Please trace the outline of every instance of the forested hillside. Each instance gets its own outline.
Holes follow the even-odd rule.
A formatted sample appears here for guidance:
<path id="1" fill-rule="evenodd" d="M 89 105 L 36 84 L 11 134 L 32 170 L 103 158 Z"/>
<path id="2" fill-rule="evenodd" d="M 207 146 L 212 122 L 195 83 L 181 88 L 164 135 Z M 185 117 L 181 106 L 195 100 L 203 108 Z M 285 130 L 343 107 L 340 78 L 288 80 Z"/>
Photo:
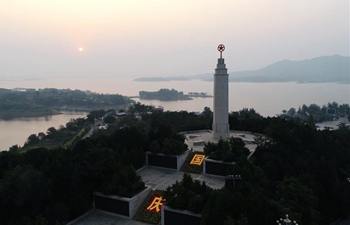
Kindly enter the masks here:
<path id="1" fill-rule="evenodd" d="M 90 111 L 95 109 L 106 108 L 112 108 L 112 106 L 121 106 L 130 103 L 132 100 L 124 96 L 117 94 L 99 94 L 87 91 L 64 89 L 45 88 L 47 89 L 17 91 L 19 90 L 0 89 L 0 119 L 5 119 L 17 117 L 37 116 L 41 116 L 58 114 L 60 110 L 70 109 Z"/>
<path id="2" fill-rule="evenodd" d="M 300 224 L 309 225 L 318 224 L 327 225 L 336 220 L 348 217 L 350 212 L 350 132 L 348 126 L 340 126 L 335 130 L 318 130 L 313 126 L 302 121 L 277 117 L 271 118 L 264 118 L 251 109 L 245 109 L 230 115 L 230 129 L 257 132 L 255 140 L 258 146 L 250 162 L 245 155 L 237 156 L 234 171 L 242 177 L 242 181 L 237 184 L 235 189 L 225 187 L 219 190 L 210 190 L 203 185 L 189 181 L 189 176 L 184 177 L 184 182 L 177 184 L 167 193 L 172 198 L 172 206 L 192 210 L 202 214 L 202 224 L 240 224 L 245 225 L 272 224 L 287 213 Z M 128 197 L 145 186 L 134 171 L 145 164 L 145 152 L 152 150 L 156 152 L 166 152 L 184 141 L 184 137 L 177 132 L 210 128 L 212 116 L 208 107 L 200 116 L 186 112 L 159 112 L 147 113 L 149 107 L 138 105 L 132 110 L 142 116 L 142 121 L 131 115 L 121 118 L 104 130 L 99 130 L 90 138 L 80 141 L 71 149 L 58 148 L 49 150 L 45 148 L 32 149 L 22 153 L 14 151 L 4 151 L 0 153 L 0 224 L 36 224 L 44 219 L 49 222 L 39 224 L 51 224 L 67 222 L 90 209 L 92 201 L 92 192 L 97 190 L 107 194 L 116 194 Z M 191 201 L 186 200 L 185 196 L 191 196 Z"/>

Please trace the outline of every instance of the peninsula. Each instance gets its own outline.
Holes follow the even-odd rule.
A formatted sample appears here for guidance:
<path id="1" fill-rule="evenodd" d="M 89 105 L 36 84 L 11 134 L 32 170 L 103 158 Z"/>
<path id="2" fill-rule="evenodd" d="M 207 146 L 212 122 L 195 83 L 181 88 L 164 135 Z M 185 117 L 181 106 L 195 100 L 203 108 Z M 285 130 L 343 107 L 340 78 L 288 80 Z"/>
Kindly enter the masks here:
<path id="1" fill-rule="evenodd" d="M 6 89 L 0 88 L 0 119 L 11 119 L 19 117 L 29 117 L 48 116 L 60 114 L 60 111 L 66 110 L 87 111 L 87 112 L 98 109 L 108 109 L 117 106 L 124 106 L 132 102 L 131 98 L 117 94 L 100 94 L 89 91 L 74 90 L 66 89 L 60 89 L 48 88 L 35 90 L 35 89 L 18 88 L 12 89 Z"/>

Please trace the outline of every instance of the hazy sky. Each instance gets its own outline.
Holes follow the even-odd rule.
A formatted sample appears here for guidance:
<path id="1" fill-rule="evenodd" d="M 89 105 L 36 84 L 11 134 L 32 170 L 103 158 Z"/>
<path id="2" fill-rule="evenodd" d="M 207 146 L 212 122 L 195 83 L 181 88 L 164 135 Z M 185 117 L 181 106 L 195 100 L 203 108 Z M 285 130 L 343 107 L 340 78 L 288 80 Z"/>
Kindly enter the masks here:
<path id="1" fill-rule="evenodd" d="M 227 48 L 223 54 L 229 71 L 257 69 L 284 59 L 299 60 L 321 56 L 339 54 L 345 56 L 349 56 L 349 0 L 171 0 L 0 0 L 0 80 L 8 77 L 81 76 L 130 76 L 134 77 L 157 76 L 182 76 L 213 72 L 219 55 L 216 48 L 222 42 Z M 84 48 L 82 52 L 77 49 Z"/>

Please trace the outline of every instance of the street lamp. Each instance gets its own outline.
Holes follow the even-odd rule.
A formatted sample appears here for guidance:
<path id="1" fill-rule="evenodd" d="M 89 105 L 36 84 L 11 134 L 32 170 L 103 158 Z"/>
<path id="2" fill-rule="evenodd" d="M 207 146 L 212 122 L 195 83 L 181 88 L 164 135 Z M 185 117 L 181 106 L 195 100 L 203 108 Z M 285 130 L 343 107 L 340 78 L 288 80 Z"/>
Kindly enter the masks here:
<path id="1" fill-rule="evenodd" d="M 281 219 L 276 221 L 278 225 L 294 225 L 292 224 L 297 225 L 299 224 L 295 221 L 291 221 L 288 217 L 288 214 L 286 214 L 286 218 L 285 219 L 279 218 Z"/>

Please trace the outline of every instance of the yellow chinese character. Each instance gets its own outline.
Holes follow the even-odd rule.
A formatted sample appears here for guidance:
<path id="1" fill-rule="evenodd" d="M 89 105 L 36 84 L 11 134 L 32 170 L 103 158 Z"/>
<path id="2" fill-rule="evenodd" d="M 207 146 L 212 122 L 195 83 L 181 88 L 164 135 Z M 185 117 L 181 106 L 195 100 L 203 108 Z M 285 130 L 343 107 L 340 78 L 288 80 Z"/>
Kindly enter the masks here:
<path id="1" fill-rule="evenodd" d="M 160 213 L 161 207 L 162 206 L 164 201 L 165 201 L 165 199 L 163 200 L 162 196 L 157 196 L 159 197 L 154 197 L 152 202 L 147 208 L 147 210 L 151 211 L 155 212 L 154 211 L 158 213 L 159 211 Z"/>
<path id="2" fill-rule="evenodd" d="M 205 155 L 197 154 L 195 154 L 190 163 L 191 164 L 195 165 L 199 165 L 199 167 L 202 163 L 204 159 Z"/>

